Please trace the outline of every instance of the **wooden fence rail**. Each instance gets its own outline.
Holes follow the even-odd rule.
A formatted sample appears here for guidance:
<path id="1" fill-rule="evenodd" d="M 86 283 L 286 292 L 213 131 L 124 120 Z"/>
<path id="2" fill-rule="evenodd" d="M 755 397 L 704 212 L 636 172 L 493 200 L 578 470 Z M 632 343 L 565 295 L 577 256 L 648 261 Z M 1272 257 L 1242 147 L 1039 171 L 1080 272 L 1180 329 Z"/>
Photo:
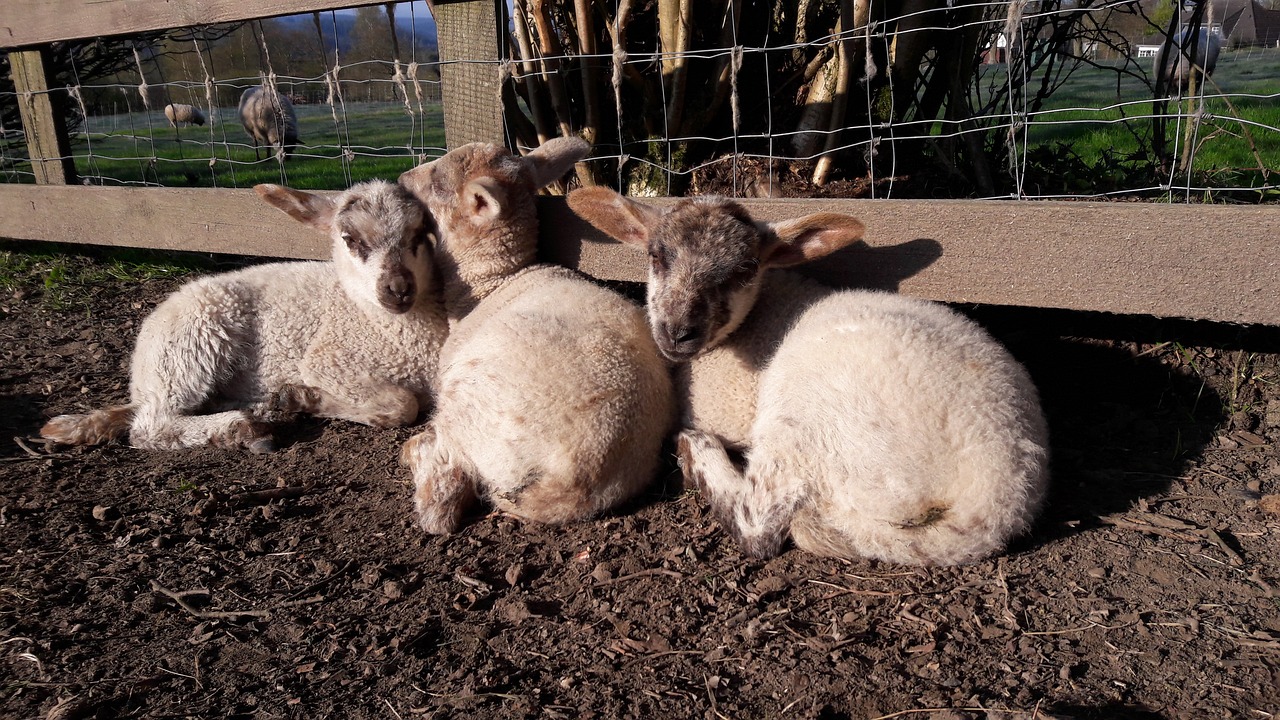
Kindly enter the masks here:
<path id="1" fill-rule="evenodd" d="M 834 284 L 886 288 L 937 300 L 1088 310 L 1280 325 L 1280 207 L 1031 201 L 823 200 L 744 200 L 748 209 L 762 219 L 777 219 L 820 210 L 846 212 L 862 218 L 868 227 L 867 241 L 809 269 L 810 273 Z M 264 205 L 250 190 L 93 187 L 55 184 L 69 179 L 52 108 L 31 101 L 32 115 L 22 117 L 39 185 L 0 185 L 0 238 L 306 258 L 324 257 L 326 242 Z M 250 4 L 237 0 L 3 0 L 0 4 L 0 50 L 12 51 L 29 68 L 48 42 L 374 4 L 349 0 L 272 0 Z M 501 0 L 436 1 L 433 6 L 439 33 L 447 144 L 451 147 L 473 140 L 503 141 L 497 81 Z M 633 250 L 609 242 L 575 216 L 560 198 L 546 198 L 541 206 L 544 256 L 604 279 L 643 280 L 644 263 Z M 24 75 L 20 100 L 35 98 L 48 89 L 38 73 Z"/>

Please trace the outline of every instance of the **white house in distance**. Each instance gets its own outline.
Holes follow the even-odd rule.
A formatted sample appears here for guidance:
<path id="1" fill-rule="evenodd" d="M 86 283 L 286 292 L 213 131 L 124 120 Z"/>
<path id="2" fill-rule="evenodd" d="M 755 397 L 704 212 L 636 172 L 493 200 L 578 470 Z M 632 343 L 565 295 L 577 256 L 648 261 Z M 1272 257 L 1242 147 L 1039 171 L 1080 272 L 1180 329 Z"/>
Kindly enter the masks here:
<path id="1" fill-rule="evenodd" d="M 1210 0 L 1204 19 L 1204 26 L 1220 37 L 1222 46 L 1228 48 L 1259 46 L 1264 47 L 1280 47 L 1280 10 L 1271 10 L 1256 0 Z M 1136 57 L 1153 57 L 1163 41 L 1163 36 L 1147 36 L 1134 46 Z"/>
<path id="2" fill-rule="evenodd" d="M 1258 0 L 1210 0 L 1204 16 L 1204 27 L 1217 35 L 1223 48 L 1254 47 L 1280 47 L 1280 9 L 1272 10 Z M 1137 58 L 1155 58 L 1165 40 L 1162 32 L 1155 35 L 1148 35 L 1140 38 L 1129 36 L 1129 51 Z M 989 64 L 1008 62 L 1008 41 L 1003 32 L 997 32 L 990 43 L 982 50 L 982 62 Z M 1105 49 L 1097 41 L 1086 39 L 1074 48 L 1074 54 L 1084 57 L 1096 57 Z"/>

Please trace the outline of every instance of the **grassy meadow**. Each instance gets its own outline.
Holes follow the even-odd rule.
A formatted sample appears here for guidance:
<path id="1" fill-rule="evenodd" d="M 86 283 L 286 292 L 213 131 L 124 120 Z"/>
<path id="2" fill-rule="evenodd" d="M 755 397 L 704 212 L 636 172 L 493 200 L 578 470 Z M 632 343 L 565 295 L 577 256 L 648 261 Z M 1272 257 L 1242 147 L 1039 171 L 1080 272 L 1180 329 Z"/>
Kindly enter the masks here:
<path id="1" fill-rule="evenodd" d="M 110 184 L 142 182 L 177 187 L 248 187 L 261 182 L 283 183 L 302 189 L 341 189 L 353 182 L 373 178 L 392 178 L 416 165 L 419 153 L 434 156 L 444 153 L 443 111 L 438 103 L 426 107 L 425 113 L 409 115 L 402 103 L 348 103 L 335 114 L 328 105 L 297 105 L 300 145 L 283 167 L 265 148 L 256 153 L 240 122 L 236 107 L 218 108 L 211 122 L 202 127 L 171 128 L 161 112 L 137 113 L 91 117 L 72 147 L 78 174 L 90 182 Z"/>
<path id="2" fill-rule="evenodd" d="M 1280 168 L 1280 49 L 1251 48 L 1221 52 L 1215 71 L 1204 89 L 1203 111 L 1197 124 L 1193 118 L 1200 101 L 1187 100 L 1170 103 L 1167 112 L 1184 116 L 1170 121 L 1167 131 L 1175 157 L 1182 157 L 1188 130 L 1191 135 L 1193 181 L 1237 186 L 1275 184 L 1274 172 Z M 1125 158 L 1139 151 L 1139 138 L 1150 138 L 1152 105 L 1150 89 L 1138 78 L 1120 75 L 1109 68 L 1079 68 L 1031 119 L 1026 138 L 1028 147 L 1063 146 L 1089 166 L 1105 165 L 1108 158 Z M 1000 81 L 1004 67 L 988 66 L 984 82 Z M 1140 60 L 1149 72 L 1151 60 Z"/>

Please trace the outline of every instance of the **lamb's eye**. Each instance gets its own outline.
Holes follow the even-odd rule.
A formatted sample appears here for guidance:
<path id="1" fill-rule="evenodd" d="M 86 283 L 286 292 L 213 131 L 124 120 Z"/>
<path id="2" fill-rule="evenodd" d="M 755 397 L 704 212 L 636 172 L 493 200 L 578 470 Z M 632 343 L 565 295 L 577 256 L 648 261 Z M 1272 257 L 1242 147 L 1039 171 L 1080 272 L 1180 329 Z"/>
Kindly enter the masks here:
<path id="1" fill-rule="evenodd" d="M 361 236 L 355 235 L 345 231 L 340 234 L 341 239 L 347 244 L 348 248 L 353 250 L 366 248 L 367 244 Z"/>
<path id="2" fill-rule="evenodd" d="M 730 283 L 737 285 L 746 285 L 752 281 L 756 276 L 757 272 L 757 263 L 753 261 L 740 263 L 731 273 L 729 279 Z"/>
<path id="3" fill-rule="evenodd" d="M 650 258 L 652 266 L 657 270 L 666 270 L 668 267 L 668 257 L 665 248 L 659 245 L 650 246 Z"/>

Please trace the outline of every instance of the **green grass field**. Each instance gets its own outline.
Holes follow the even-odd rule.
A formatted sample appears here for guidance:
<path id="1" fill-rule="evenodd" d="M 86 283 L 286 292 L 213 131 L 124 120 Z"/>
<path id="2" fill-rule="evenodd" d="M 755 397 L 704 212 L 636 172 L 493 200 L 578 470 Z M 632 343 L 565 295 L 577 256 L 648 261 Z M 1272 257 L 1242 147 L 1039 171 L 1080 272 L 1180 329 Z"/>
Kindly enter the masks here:
<path id="1" fill-rule="evenodd" d="M 236 107 L 220 108 L 213 122 L 203 127 L 171 128 L 160 112 L 91 117 L 73 147 L 78 174 L 96 184 L 100 177 L 105 184 L 144 182 L 177 187 L 248 187 L 261 182 L 283 183 L 303 189 L 339 189 L 357 181 L 373 178 L 393 178 L 417 164 L 417 154 L 440 155 L 444 144 L 443 115 L 439 103 L 429 107 L 424 114 L 408 115 L 402 103 L 348 103 L 345 110 L 339 109 L 336 122 L 328 105 L 297 105 L 300 145 L 283 167 L 266 150 L 259 150 L 257 161 L 248 137 L 239 122 Z M 342 148 L 349 148 L 345 163 Z"/>
<path id="2" fill-rule="evenodd" d="M 245 265 L 244 259 L 198 253 L 86 245 L 54 245 L 32 242 L 7 241 L 0 251 L 0 291 L 12 301 L 39 302 L 41 306 L 58 310 L 80 310 L 90 315 L 98 298 L 95 289 L 99 284 L 110 280 L 136 282 L 160 278 L 184 278 L 190 275 L 233 269 Z M 37 298 L 27 298 L 13 294 L 37 286 Z"/>
<path id="3" fill-rule="evenodd" d="M 1264 184 L 1268 173 L 1275 184 L 1274 170 L 1280 169 L 1280 49 L 1252 49 L 1223 52 L 1205 90 L 1205 95 L 1227 95 L 1231 98 L 1206 98 L 1199 125 L 1187 116 L 1169 123 L 1170 146 L 1176 158 L 1182 155 L 1188 127 L 1192 131 L 1193 173 L 1203 183 L 1218 178 L 1235 186 Z M 1027 147 L 1062 144 L 1091 167 L 1108 157 L 1124 157 L 1139 151 L 1139 137 L 1149 140 L 1152 123 L 1144 117 L 1152 114 L 1151 92 L 1142 81 L 1104 68 L 1080 68 L 1047 101 L 1044 109 L 1034 115 L 1027 136 Z M 983 82 L 998 81 L 1005 69 L 991 65 Z M 1182 102 L 1182 114 L 1190 117 L 1196 108 L 1190 100 Z M 1178 113 L 1178 106 L 1171 102 L 1167 112 Z M 1141 60 L 1149 67 L 1151 60 Z"/>

